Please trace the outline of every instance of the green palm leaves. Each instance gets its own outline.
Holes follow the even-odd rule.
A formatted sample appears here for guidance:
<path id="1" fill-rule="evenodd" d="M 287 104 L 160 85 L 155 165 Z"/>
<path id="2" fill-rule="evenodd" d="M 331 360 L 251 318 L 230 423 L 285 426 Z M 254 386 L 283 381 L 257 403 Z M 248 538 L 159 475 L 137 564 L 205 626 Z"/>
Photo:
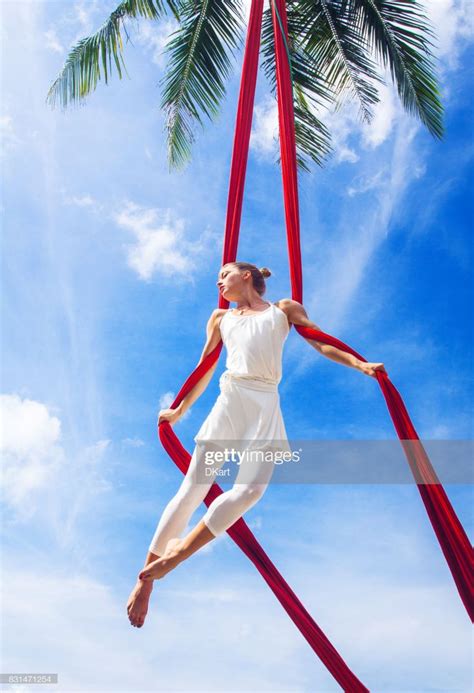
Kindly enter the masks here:
<path id="1" fill-rule="evenodd" d="M 230 73 L 232 51 L 237 48 L 242 35 L 243 19 L 240 6 L 235 1 L 221 0 L 200 0 L 183 3 L 181 11 L 179 29 L 174 33 L 167 47 L 169 58 L 169 68 L 162 81 L 164 88 L 161 106 L 167 113 L 168 147 L 168 157 L 171 165 L 177 167 L 186 163 L 190 156 L 194 121 L 203 125 L 201 113 L 211 119 L 218 113 L 221 100 L 225 94 L 225 82 Z"/>
<path id="2" fill-rule="evenodd" d="M 431 49 L 432 32 L 419 0 L 286 0 L 289 39 L 288 48 L 292 73 L 298 165 L 308 171 L 310 162 L 322 163 L 330 150 L 330 133 L 320 120 L 323 109 L 349 95 L 358 100 L 362 118 L 370 122 L 374 104 L 378 101 L 379 68 L 388 68 L 406 110 L 420 119 L 434 136 L 442 136 L 442 111 Z M 171 34 L 166 47 L 168 65 L 160 84 L 162 88 L 161 106 L 166 112 L 168 156 L 171 167 L 181 167 L 190 159 L 195 124 L 204 125 L 203 117 L 212 120 L 219 111 L 236 51 L 241 44 L 245 29 L 240 0 L 126 0 L 120 4 L 101 28 L 93 35 L 83 39 L 70 51 L 63 69 L 51 87 L 47 99 L 53 106 L 57 101 L 64 107 L 85 98 L 103 78 L 106 84 L 114 68 L 121 79 L 124 68 L 122 30 L 126 33 L 123 21 L 130 17 L 158 20 L 171 12 L 178 21 L 178 29 Z M 274 93 L 276 88 L 273 27 L 270 7 L 264 11 L 262 34 L 262 65 Z"/>
<path id="3" fill-rule="evenodd" d="M 434 72 L 434 60 L 430 50 L 434 34 L 419 3 L 412 0 L 353 0 L 358 20 L 358 27 L 382 64 L 389 67 L 402 102 L 406 110 L 419 118 L 434 136 L 441 137 L 443 133 L 443 110 L 438 87 Z"/>
<path id="4" fill-rule="evenodd" d="M 160 0 L 124 0 L 110 16 L 104 24 L 95 34 L 80 41 L 72 48 L 61 72 L 50 88 L 47 97 L 47 101 L 54 106 L 58 100 L 60 105 L 65 107 L 71 102 L 79 101 L 93 91 L 102 77 L 101 70 L 102 66 L 104 80 L 106 84 L 112 71 L 112 57 L 120 79 L 122 75 L 122 66 L 125 70 L 122 54 L 123 46 L 121 31 L 124 19 L 129 18 L 143 17 L 147 19 L 158 19 L 164 16 L 166 11 L 165 4 Z M 178 20 L 178 0 L 167 0 L 167 5 Z"/>

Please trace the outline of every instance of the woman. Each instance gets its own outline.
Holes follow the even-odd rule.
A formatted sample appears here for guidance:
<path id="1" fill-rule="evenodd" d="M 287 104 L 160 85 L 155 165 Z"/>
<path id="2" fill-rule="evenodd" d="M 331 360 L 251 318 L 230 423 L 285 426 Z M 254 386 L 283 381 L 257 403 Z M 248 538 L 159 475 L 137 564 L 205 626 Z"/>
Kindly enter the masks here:
<path id="1" fill-rule="evenodd" d="M 281 360 L 283 346 L 292 324 L 321 329 L 310 321 L 303 306 L 292 299 L 283 299 L 273 304 L 262 299 L 266 289 L 265 280 L 272 273 L 266 268 L 259 269 L 251 263 L 233 262 L 223 266 L 219 272 L 217 284 L 224 298 L 237 304 L 236 309 L 214 309 L 207 325 L 207 340 L 199 362 L 203 361 L 222 339 L 227 349 L 226 371 L 221 376 L 219 397 L 195 438 L 196 445 L 186 474 L 177 493 L 164 510 L 149 548 L 144 567 L 128 600 L 127 609 L 130 622 L 137 628 L 143 625 L 154 580 L 161 578 L 184 560 L 231 526 L 263 495 L 274 469 L 271 463 L 241 465 L 233 487 L 214 500 L 201 520 L 184 538 L 180 538 L 191 516 L 206 496 L 216 476 L 204 477 L 203 441 L 248 439 L 256 442 L 275 441 L 288 442 L 280 408 L 278 385 L 281 379 Z M 374 378 L 376 370 L 385 370 L 383 363 L 366 363 L 337 348 L 307 339 L 310 344 L 325 356 L 337 362 L 357 369 Z M 165 409 L 159 412 L 158 422 L 165 420 L 172 424 L 176 423 L 204 391 L 217 366 L 217 361 L 175 410 Z"/>

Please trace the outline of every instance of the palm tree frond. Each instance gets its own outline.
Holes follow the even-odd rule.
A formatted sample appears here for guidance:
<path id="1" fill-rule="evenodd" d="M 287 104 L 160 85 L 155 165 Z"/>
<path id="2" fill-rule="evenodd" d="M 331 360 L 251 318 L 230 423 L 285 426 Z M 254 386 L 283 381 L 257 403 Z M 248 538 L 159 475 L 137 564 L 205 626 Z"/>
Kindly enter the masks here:
<path id="1" fill-rule="evenodd" d="M 330 86 L 315 64 L 311 56 L 304 49 L 299 42 L 300 30 L 300 17 L 294 12 L 291 3 L 287 7 L 288 33 L 288 46 L 292 68 L 295 124 L 296 150 L 298 168 L 304 171 L 309 171 L 308 158 L 321 165 L 331 149 L 329 132 L 315 114 L 315 110 L 332 100 L 333 96 Z M 262 66 L 270 85 L 273 94 L 276 95 L 276 74 L 274 54 L 274 34 L 271 10 L 267 8 L 264 12 L 262 28 Z"/>
<path id="2" fill-rule="evenodd" d="M 66 107 L 70 102 L 76 102 L 82 99 L 95 90 L 98 82 L 102 77 L 101 67 L 106 85 L 112 72 L 112 57 L 119 77 L 122 78 L 122 68 L 126 71 L 122 55 L 123 45 L 121 30 L 124 19 L 140 17 L 157 20 L 166 14 L 166 5 L 178 20 L 182 0 L 124 0 L 111 14 L 107 20 L 95 34 L 82 39 L 71 49 L 62 70 L 49 89 L 46 100 L 53 108 L 58 100 L 62 107 Z"/>
<path id="3" fill-rule="evenodd" d="M 358 15 L 359 31 L 364 34 L 384 66 L 389 66 L 393 81 L 396 85 L 403 105 L 408 112 L 417 115 L 435 137 L 441 137 L 443 133 L 443 109 L 440 99 L 440 94 L 435 75 L 434 58 L 431 49 L 433 32 L 421 3 L 416 0 L 352 0 Z"/>
<path id="4" fill-rule="evenodd" d="M 225 82 L 230 73 L 231 65 L 231 56 L 240 43 L 244 25 L 240 0 L 229 2 L 225 0 L 183 0 L 180 9 L 180 26 L 171 36 L 165 48 L 169 68 L 161 82 L 163 89 L 161 107 L 165 109 L 167 115 L 168 149 L 168 159 L 172 167 L 182 167 L 189 159 L 193 137 L 193 127 L 196 122 L 202 125 L 202 114 L 212 120 L 217 113 L 221 102 L 225 94 Z"/>
<path id="5" fill-rule="evenodd" d="M 361 114 L 364 120 L 370 121 L 372 114 L 371 107 L 379 101 L 376 83 L 381 81 L 370 55 L 366 38 L 359 30 L 356 22 L 357 16 L 352 3 L 347 0 L 303 0 L 295 4 L 295 10 L 300 17 L 300 40 L 338 97 L 347 93 L 359 100 Z"/>
<path id="6" fill-rule="evenodd" d="M 309 107 L 303 95 L 299 93 L 299 89 L 297 86 L 294 109 L 295 115 L 295 132 L 297 152 L 297 159 L 299 168 L 309 172 L 310 168 L 307 162 L 308 158 L 317 164 L 322 166 L 331 151 L 331 137 L 328 129 L 316 116 Z"/>

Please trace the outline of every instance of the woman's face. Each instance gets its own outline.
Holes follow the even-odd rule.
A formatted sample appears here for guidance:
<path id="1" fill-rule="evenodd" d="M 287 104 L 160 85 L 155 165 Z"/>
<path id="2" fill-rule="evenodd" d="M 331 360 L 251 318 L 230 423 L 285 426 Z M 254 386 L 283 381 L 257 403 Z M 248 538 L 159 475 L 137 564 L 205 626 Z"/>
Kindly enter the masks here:
<path id="1" fill-rule="evenodd" d="M 249 272 L 242 272 L 236 267 L 231 265 L 222 266 L 218 276 L 217 285 L 222 295 L 229 301 L 237 300 L 242 295 L 245 285 L 244 276 L 251 273 Z"/>

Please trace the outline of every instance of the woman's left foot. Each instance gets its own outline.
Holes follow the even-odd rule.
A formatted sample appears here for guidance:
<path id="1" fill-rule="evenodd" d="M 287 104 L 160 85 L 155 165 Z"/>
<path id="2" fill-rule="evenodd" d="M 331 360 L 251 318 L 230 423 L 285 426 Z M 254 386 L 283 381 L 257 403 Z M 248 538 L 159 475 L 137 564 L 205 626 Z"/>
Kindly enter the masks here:
<path id="1" fill-rule="evenodd" d="M 166 547 L 166 550 L 162 557 L 150 563 L 140 572 L 138 576 L 140 580 L 149 581 L 161 578 L 177 566 L 181 560 L 179 549 L 181 545 L 181 539 L 174 539 L 169 541 Z"/>

